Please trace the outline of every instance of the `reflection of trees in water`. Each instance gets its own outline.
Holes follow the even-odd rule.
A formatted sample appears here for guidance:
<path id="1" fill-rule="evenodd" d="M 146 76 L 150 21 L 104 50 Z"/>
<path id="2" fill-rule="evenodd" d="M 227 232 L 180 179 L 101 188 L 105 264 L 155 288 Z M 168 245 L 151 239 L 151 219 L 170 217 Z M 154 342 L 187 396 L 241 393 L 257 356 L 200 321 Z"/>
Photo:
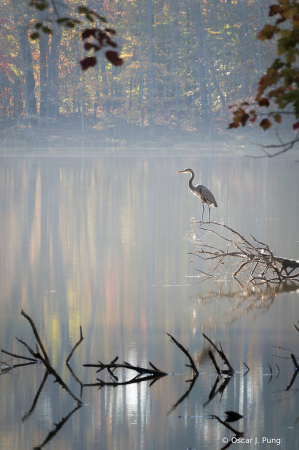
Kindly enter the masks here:
<path id="1" fill-rule="evenodd" d="M 201 305 L 205 305 L 220 300 L 222 301 L 226 299 L 230 310 L 224 314 L 229 315 L 229 321 L 225 323 L 229 324 L 248 314 L 253 313 L 253 320 L 265 313 L 270 309 L 278 293 L 291 292 L 298 290 L 298 283 L 292 282 L 285 282 L 278 284 L 273 284 L 253 285 L 249 283 L 242 285 L 237 279 L 229 283 L 214 281 L 215 289 L 199 294 L 198 295 L 198 300 Z"/>

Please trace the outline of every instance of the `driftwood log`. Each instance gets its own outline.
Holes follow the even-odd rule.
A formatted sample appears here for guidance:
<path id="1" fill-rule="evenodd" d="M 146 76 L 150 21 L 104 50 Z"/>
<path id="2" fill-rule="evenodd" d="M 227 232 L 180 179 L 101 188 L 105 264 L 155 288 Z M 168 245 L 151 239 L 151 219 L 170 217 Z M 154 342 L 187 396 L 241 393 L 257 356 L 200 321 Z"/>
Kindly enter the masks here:
<path id="1" fill-rule="evenodd" d="M 209 223 L 205 222 L 192 222 L 192 241 L 198 250 L 189 253 L 213 264 L 207 271 L 200 271 L 204 276 L 213 277 L 217 276 L 224 268 L 226 269 L 231 265 L 235 267 L 234 272 L 231 274 L 235 277 L 241 274 L 249 279 L 249 281 L 256 284 L 267 283 L 280 283 L 284 281 L 299 281 L 299 260 L 290 259 L 275 255 L 268 245 L 251 236 L 248 240 L 238 232 L 224 224 L 213 222 Z M 212 243 L 208 243 L 210 235 L 214 238 Z M 199 232 L 205 232 L 204 237 L 199 237 Z"/>

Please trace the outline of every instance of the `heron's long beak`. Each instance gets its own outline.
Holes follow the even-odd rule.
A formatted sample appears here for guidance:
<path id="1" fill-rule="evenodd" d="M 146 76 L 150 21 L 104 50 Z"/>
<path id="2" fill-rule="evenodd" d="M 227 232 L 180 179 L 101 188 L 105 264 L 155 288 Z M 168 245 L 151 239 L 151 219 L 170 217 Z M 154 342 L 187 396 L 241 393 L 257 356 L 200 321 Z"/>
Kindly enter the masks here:
<path id="1" fill-rule="evenodd" d="M 178 171 L 180 172 L 175 172 L 178 173 L 183 173 L 185 171 Z"/>

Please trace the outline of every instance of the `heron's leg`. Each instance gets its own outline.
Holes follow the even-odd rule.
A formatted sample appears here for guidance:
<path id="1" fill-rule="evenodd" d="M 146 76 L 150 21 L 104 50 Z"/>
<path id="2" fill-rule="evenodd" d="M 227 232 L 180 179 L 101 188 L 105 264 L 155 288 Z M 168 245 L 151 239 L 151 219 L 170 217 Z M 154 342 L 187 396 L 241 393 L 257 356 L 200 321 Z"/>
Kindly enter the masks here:
<path id="1" fill-rule="evenodd" d="M 203 222 L 204 208 L 204 202 L 202 202 L 202 207 L 203 205 L 202 212 L 202 222 Z"/>
<path id="2" fill-rule="evenodd" d="M 209 211 L 209 224 L 210 222 L 210 205 L 208 205 Z"/>

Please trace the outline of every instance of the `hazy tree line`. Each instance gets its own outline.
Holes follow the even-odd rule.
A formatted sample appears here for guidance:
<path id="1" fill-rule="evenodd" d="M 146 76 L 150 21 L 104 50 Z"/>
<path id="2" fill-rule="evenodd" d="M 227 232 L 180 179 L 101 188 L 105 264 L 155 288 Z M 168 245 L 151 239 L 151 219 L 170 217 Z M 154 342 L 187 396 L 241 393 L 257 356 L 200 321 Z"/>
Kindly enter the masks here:
<path id="1" fill-rule="evenodd" d="M 85 4 L 104 16 L 118 32 L 116 39 L 125 62 L 122 67 L 114 67 L 102 56 L 94 68 L 82 73 L 78 63 L 83 53 L 80 37 L 80 25 L 74 30 L 66 30 L 58 26 L 53 26 L 53 35 L 44 34 L 36 41 L 30 41 L 28 26 L 35 18 L 42 19 L 47 12 L 38 12 L 29 7 L 27 0 L 7 0 L 2 3 L 0 18 L 1 23 L 0 74 L 0 118 L 3 125 L 23 122 L 48 126 L 60 118 L 89 117 L 93 126 L 100 130 L 115 126 L 124 131 L 130 124 L 153 133 L 155 125 L 167 126 L 171 134 L 183 130 L 199 130 L 213 135 L 216 130 L 226 127 L 229 120 L 228 105 L 239 100 L 254 97 L 257 81 L 274 58 L 275 50 L 273 43 L 263 43 L 255 38 L 257 33 L 268 20 L 269 0 L 151 0 L 113 1 L 92 0 L 88 2 L 67 0 L 64 4 L 57 3 L 60 14 L 71 14 L 77 4 Z"/>

